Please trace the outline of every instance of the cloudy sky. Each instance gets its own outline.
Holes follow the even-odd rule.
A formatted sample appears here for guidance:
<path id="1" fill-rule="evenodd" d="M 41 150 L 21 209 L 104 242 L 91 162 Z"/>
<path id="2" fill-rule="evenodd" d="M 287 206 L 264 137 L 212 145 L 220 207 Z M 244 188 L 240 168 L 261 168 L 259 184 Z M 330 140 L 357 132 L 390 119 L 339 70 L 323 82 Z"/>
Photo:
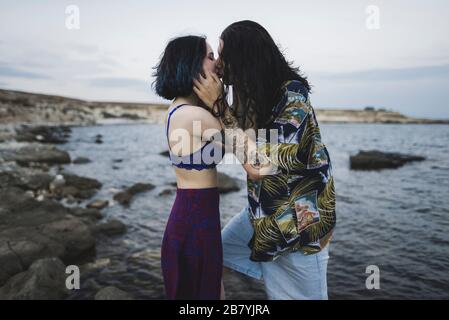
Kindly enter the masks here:
<path id="1" fill-rule="evenodd" d="M 232 0 L 212 1 L 130 0 L 124 1 L 36 0 L 0 1 L 0 88 L 62 95 L 91 100 L 146 102 L 161 102 L 150 88 L 152 70 L 169 39 L 180 35 L 193 34 L 204 34 L 216 52 L 219 34 L 230 23 L 244 19 L 254 20 L 266 27 L 288 58 L 303 70 L 313 85 L 312 103 L 318 108 L 362 108 L 369 105 L 395 110 L 411 116 L 449 119 L 449 0 L 381 0 L 253 1 Z M 79 13 L 79 29 L 76 23 L 76 13 L 70 5 L 75 5 Z"/>

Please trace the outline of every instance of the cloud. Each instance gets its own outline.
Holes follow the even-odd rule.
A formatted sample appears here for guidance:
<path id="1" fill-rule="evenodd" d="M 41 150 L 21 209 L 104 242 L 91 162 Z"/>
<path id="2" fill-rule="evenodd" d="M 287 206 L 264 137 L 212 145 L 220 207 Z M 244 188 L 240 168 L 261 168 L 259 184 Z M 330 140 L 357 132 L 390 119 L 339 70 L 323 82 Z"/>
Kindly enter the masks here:
<path id="1" fill-rule="evenodd" d="M 46 75 L 33 72 L 24 70 L 23 69 L 12 66 L 6 65 L 1 65 L 0 63 L 0 76 L 3 77 L 25 78 L 32 79 L 48 79 L 52 78 Z"/>
<path id="2" fill-rule="evenodd" d="M 335 80 L 380 81 L 405 81 L 427 79 L 449 79 L 449 64 L 442 64 L 444 65 L 426 66 L 392 69 L 378 69 L 341 73 L 326 73 L 320 72 L 316 74 L 324 79 Z"/>
<path id="3" fill-rule="evenodd" d="M 144 80 L 132 78 L 109 77 L 100 77 L 90 80 L 90 84 L 94 86 L 100 87 L 119 88 L 135 88 L 148 87 L 148 91 L 149 90 L 149 84 Z"/>

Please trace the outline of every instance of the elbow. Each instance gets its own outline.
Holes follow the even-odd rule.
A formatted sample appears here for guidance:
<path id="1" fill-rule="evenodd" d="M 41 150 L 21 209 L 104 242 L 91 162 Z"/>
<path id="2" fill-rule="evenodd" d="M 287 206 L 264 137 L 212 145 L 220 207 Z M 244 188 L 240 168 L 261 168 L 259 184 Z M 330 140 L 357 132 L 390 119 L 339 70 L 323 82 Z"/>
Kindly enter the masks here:
<path id="1" fill-rule="evenodd" d="M 258 173 L 254 172 L 248 172 L 248 175 L 249 179 L 253 180 L 254 181 L 258 181 L 262 179 L 264 177 Z"/>

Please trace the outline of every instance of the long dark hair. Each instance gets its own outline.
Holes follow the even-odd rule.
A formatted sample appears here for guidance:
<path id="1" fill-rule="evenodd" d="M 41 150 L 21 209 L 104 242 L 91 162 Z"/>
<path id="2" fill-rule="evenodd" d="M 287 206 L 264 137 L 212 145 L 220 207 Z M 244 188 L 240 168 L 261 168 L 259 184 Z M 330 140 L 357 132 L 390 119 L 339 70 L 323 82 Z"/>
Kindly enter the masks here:
<path id="1" fill-rule="evenodd" d="M 196 79 L 202 71 L 203 61 L 207 53 L 206 37 L 202 36 L 195 36 L 191 35 L 176 38 L 169 41 L 163 53 L 159 63 L 154 67 L 155 71 L 153 75 L 156 78 L 152 85 L 157 94 L 165 99 L 172 100 L 177 97 L 182 96 L 189 96 L 193 91 L 193 79 Z"/>
<path id="2" fill-rule="evenodd" d="M 284 56 L 266 29 L 255 22 L 246 20 L 233 23 L 223 31 L 220 38 L 223 40 L 224 46 L 220 56 L 224 65 L 223 81 L 226 86 L 223 96 L 216 104 L 218 114 L 223 114 L 223 102 L 228 92 L 228 85 L 233 85 L 234 103 L 233 113 L 237 118 L 242 129 L 254 128 L 265 128 L 272 114 L 272 110 L 282 95 L 281 87 L 287 80 L 299 80 L 310 92 L 310 86 L 306 77 L 302 76 L 298 68 L 294 68 L 291 63 L 287 62 Z"/>

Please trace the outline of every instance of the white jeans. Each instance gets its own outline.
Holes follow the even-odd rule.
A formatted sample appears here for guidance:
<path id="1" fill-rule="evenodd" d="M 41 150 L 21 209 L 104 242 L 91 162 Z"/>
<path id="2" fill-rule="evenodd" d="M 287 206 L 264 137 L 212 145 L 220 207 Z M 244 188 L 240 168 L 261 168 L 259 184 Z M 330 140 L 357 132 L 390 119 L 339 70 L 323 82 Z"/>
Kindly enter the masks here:
<path id="1" fill-rule="evenodd" d="M 256 262 L 249 259 L 251 252 L 248 244 L 253 234 L 253 228 L 249 219 L 248 212 L 248 208 L 244 208 L 238 215 L 234 216 L 231 220 L 222 230 L 223 258 L 224 266 L 260 280 L 264 280 L 265 289 L 268 299 L 273 300 L 302 300 L 306 299 L 319 300 L 325 300 L 328 298 L 327 291 L 327 280 L 326 278 L 329 255 L 329 244 L 318 253 L 306 255 L 300 252 L 294 252 L 278 258 L 274 261 L 268 262 Z"/>

